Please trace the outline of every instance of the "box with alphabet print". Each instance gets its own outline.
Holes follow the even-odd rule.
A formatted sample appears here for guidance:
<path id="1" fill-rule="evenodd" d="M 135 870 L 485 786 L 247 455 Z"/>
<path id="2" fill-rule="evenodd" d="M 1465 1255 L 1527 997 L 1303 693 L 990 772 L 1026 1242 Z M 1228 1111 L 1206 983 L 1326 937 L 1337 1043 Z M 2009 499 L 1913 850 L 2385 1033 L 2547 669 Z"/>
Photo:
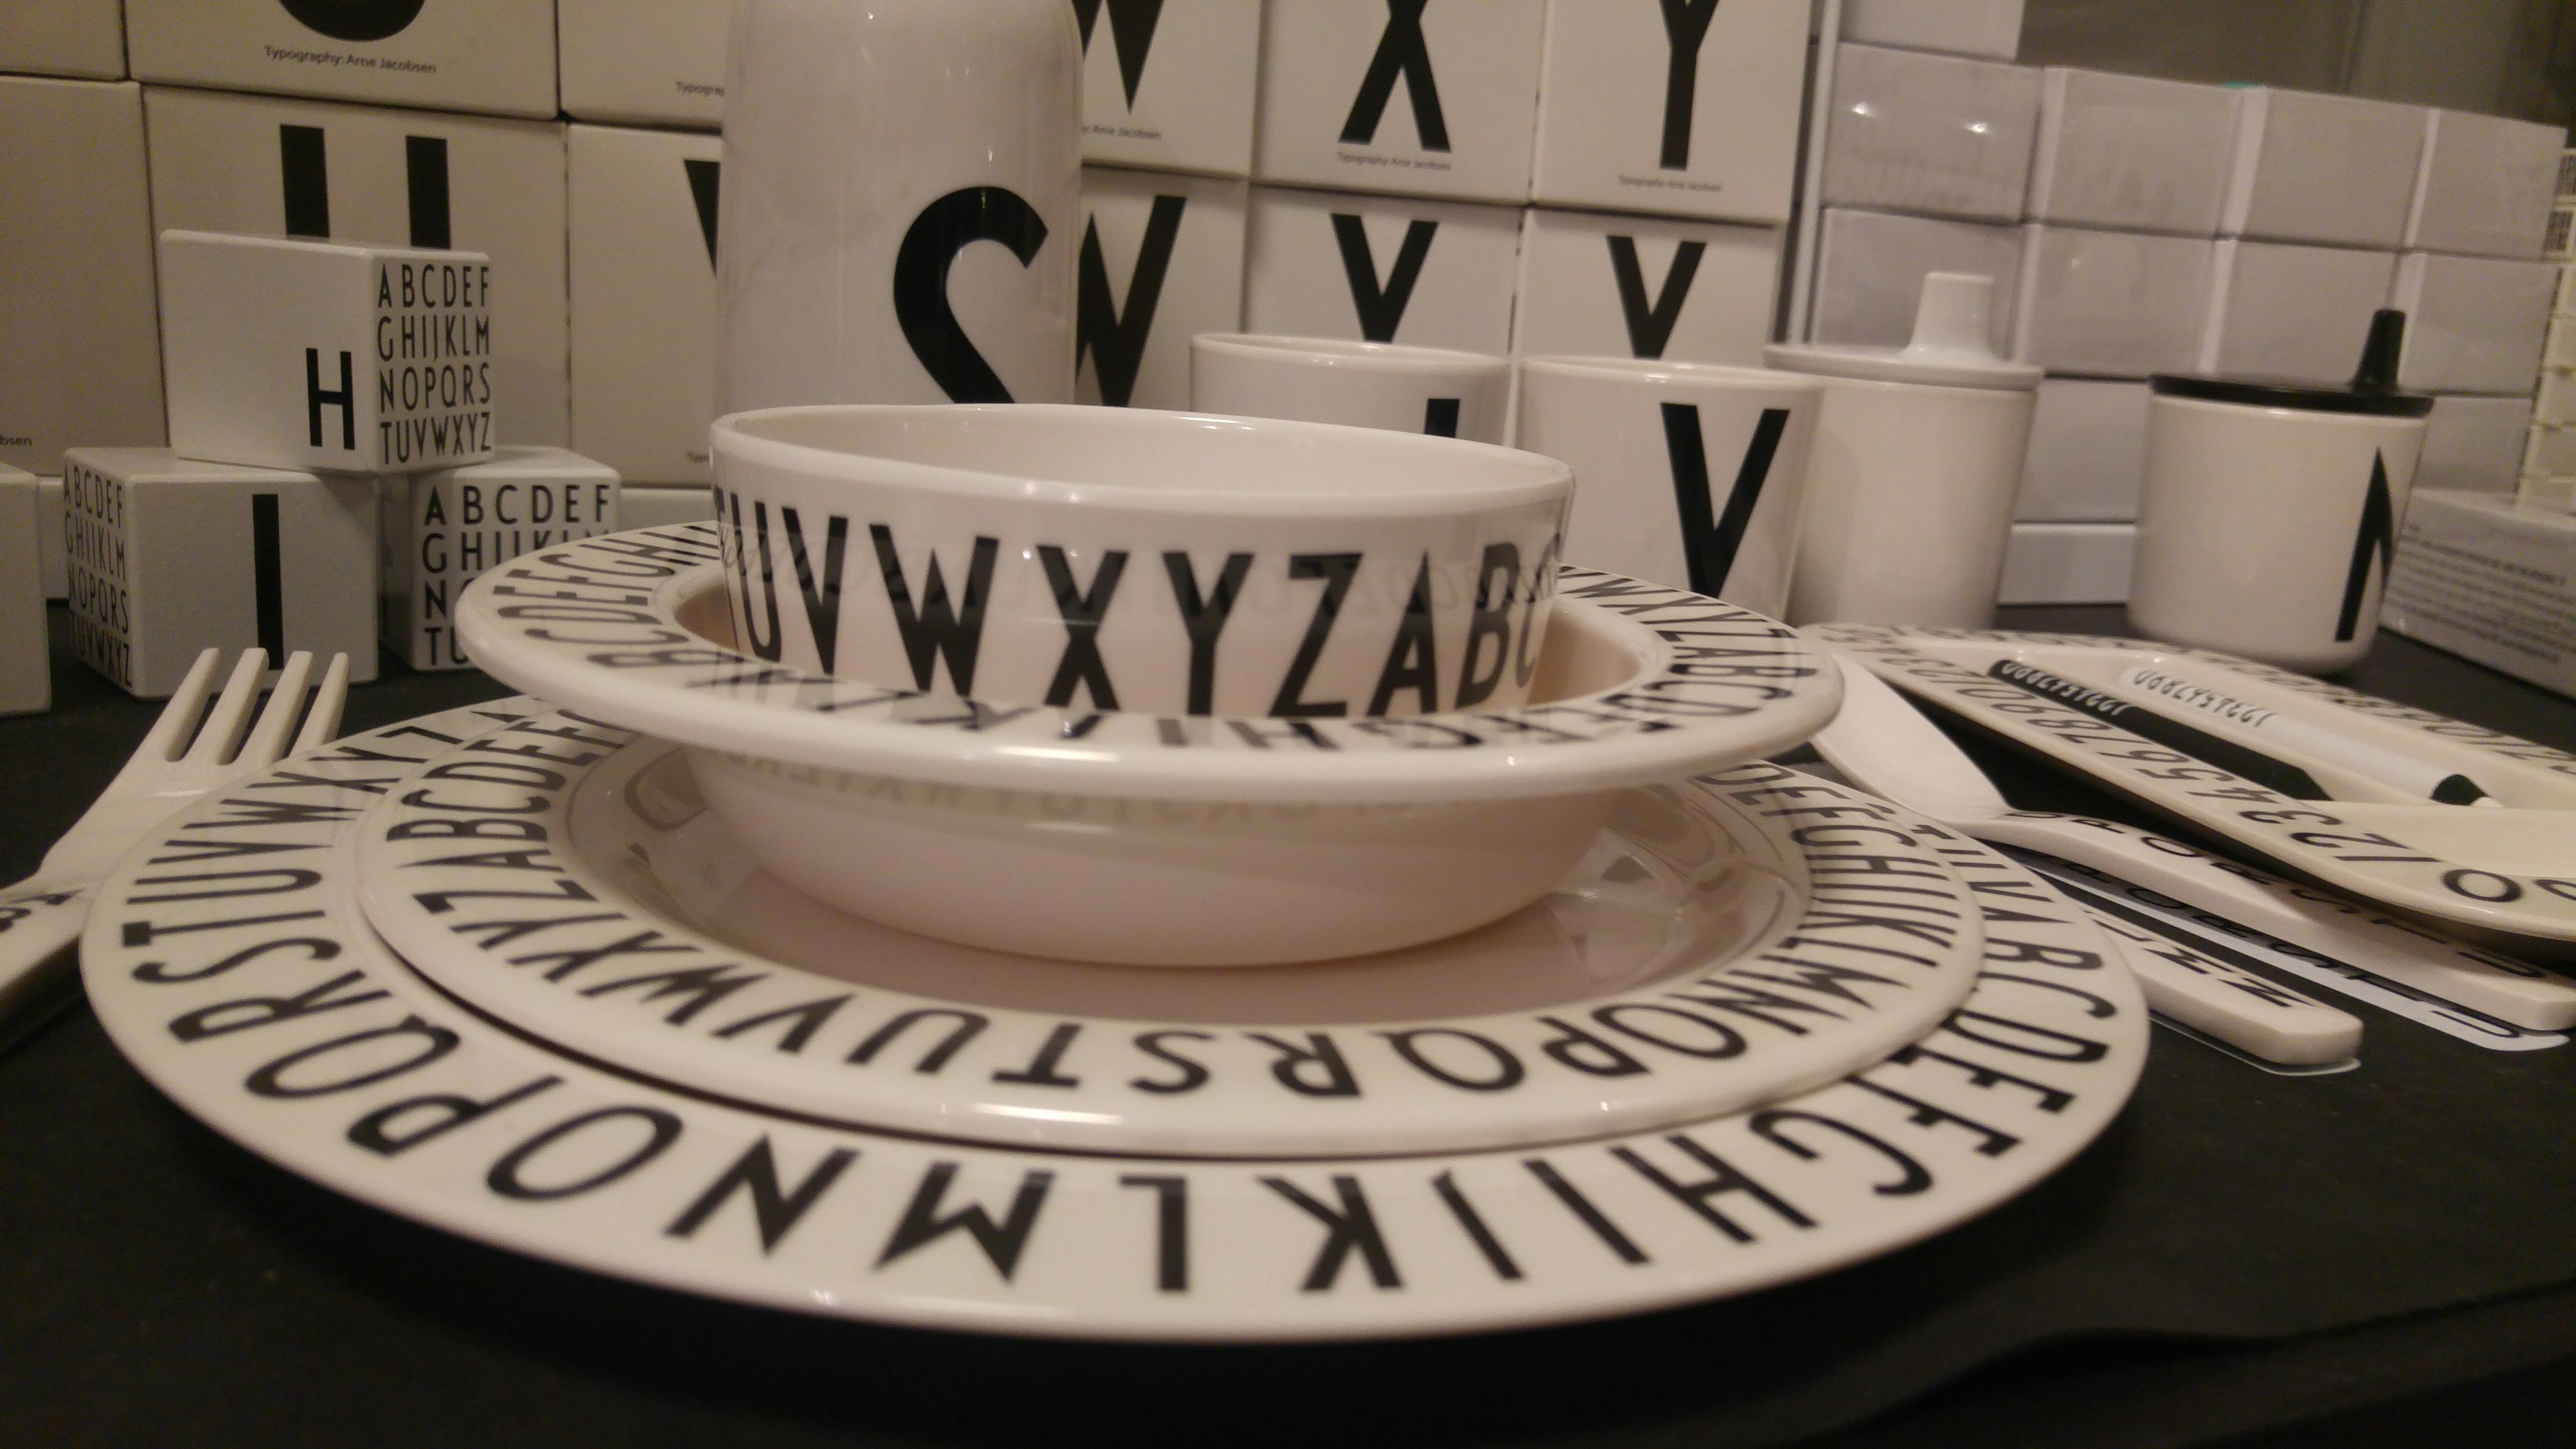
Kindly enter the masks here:
<path id="1" fill-rule="evenodd" d="M 1510 347 L 1521 216 L 1520 210 L 1422 199 L 1253 188 L 1249 212 L 1244 327 L 1253 333 L 1388 342 L 1502 354 Z"/>
<path id="2" fill-rule="evenodd" d="M 1077 401 L 1178 410 L 1189 407 L 1191 338 L 1198 333 L 1239 331 L 1244 280 L 1246 184 L 1238 180 L 1086 167 L 1084 174 L 1085 229 L 1079 260 Z"/>
<path id="3" fill-rule="evenodd" d="M 40 712 L 51 706 L 47 603 L 38 561 L 43 533 L 40 524 L 41 493 L 35 477 L 0 463 L 0 715 Z"/>
<path id="4" fill-rule="evenodd" d="M 710 479 L 707 430 L 715 415 L 714 377 L 717 218 L 723 144 L 719 136 L 577 125 L 567 127 L 571 335 L 572 447 L 634 482 L 703 484 Z"/>
<path id="5" fill-rule="evenodd" d="M 717 0 L 557 0 L 562 110 L 571 116 L 588 121 L 714 127 L 721 123 L 726 75 L 728 6 Z"/>
<path id="6" fill-rule="evenodd" d="M 165 439 L 142 87 L 129 84 L 0 76 L 0 195 L 10 199 L 0 206 L 0 462 L 43 476 L 57 474 L 65 447 L 102 444 L 156 445 Z"/>
<path id="7" fill-rule="evenodd" d="M 1809 5 L 1798 0 L 1550 0 L 1540 85 L 1532 198 L 1541 203 L 1777 223 L 1788 219 L 1801 119 Z"/>
<path id="8" fill-rule="evenodd" d="M 564 449 L 508 448 L 489 461 L 383 480 L 380 496 L 382 642 L 414 669 L 435 670 L 470 668 L 454 632 L 452 606 L 466 584 L 486 569 L 535 550 L 618 530 L 621 525 L 621 488 L 615 471 Z"/>
<path id="9" fill-rule="evenodd" d="M 376 480 L 186 460 L 165 449 L 82 448 L 65 454 L 66 539 L 74 646 L 81 660 L 138 698 L 169 696 L 201 650 L 265 648 L 273 663 L 294 650 L 349 654 L 352 682 L 376 678 Z"/>
<path id="10" fill-rule="evenodd" d="M 566 272 L 563 129 L 561 125 L 152 88 L 145 92 L 154 224 L 162 228 L 476 251 L 493 262 L 492 326 L 495 436 L 499 443 L 563 444 L 567 436 Z"/>
<path id="11" fill-rule="evenodd" d="M 125 0 L 127 50 L 136 79 L 234 90 L 344 98 L 389 104 L 551 117 L 556 107 L 556 43 L 553 0 L 159 0 Z"/>
<path id="12" fill-rule="evenodd" d="M 1522 234 L 1514 351 L 1518 355 L 1573 355 L 1660 358 L 1762 366 L 1776 299 L 1782 232 L 1777 228 L 1708 224 L 1531 209 Z"/>
<path id="13" fill-rule="evenodd" d="M 1261 36 L 1261 0 L 1073 0 L 1084 51 L 1083 153 L 1086 161 L 1241 177 L 1251 172 Z"/>
<path id="14" fill-rule="evenodd" d="M 171 231 L 160 238 L 161 306 L 172 449 L 184 457 L 257 466 L 388 473 L 477 461 L 492 454 L 490 262 L 480 254 Z"/>
<path id="15" fill-rule="evenodd" d="M 1255 176 L 1265 181 L 1518 203 L 1528 199 L 1545 0 L 1268 0 L 1263 40 Z"/>

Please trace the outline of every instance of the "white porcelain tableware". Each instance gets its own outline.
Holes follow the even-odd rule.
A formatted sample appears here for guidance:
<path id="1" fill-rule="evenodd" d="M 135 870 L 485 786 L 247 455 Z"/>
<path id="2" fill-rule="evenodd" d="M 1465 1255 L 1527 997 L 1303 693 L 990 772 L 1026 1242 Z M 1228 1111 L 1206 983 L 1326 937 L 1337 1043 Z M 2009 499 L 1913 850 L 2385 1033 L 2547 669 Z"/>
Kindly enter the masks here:
<path id="1" fill-rule="evenodd" d="M 2154 378 L 2136 556 L 2128 607 L 2131 620 L 2150 637 L 2234 653 L 2309 673 L 2334 672 L 2359 662 L 2376 636 L 2381 603 L 2434 399 L 2394 390 L 2404 314 L 2378 313 L 2357 382 L 2345 388 L 2177 376 Z"/>
<path id="2" fill-rule="evenodd" d="M 1840 624 L 1812 626 L 1806 634 L 1910 693 L 2151 809 L 2341 894 L 2290 886 L 2262 893 L 2307 903 L 2242 918 L 2299 945 L 2343 955 L 2288 917 L 2349 921 L 2365 914 L 2391 955 L 2356 963 L 2508 1021 L 2569 1025 L 2568 983 L 2514 957 L 2563 962 L 2576 933 L 2576 756 L 2234 656 L 2135 640 L 2010 632 L 1913 631 Z M 1997 674 L 2041 672 L 2105 694 L 2141 665 L 2476 780 L 2501 808 L 2474 808 L 2435 802 L 2283 745 L 2270 747 L 2276 758 L 2303 768 L 2339 799 L 2296 799 L 2163 742 L 2148 739 L 2064 698 L 2016 686 Z M 2403 963 L 2411 957 L 2454 962 L 2501 994 L 2477 994 L 2470 979 L 2418 978 Z M 2128 874 L 2130 865 L 2033 841 L 2013 841 Z M 2143 849 L 2188 859 L 2188 847 L 2152 839 Z M 2232 917 L 2240 908 L 2213 895 L 2203 904 Z M 2341 898 L 2349 896 L 2388 908 L 2386 919 Z M 2241 876 L 2244 868 L 2217 862 L 2209 870 Z"/>
<path id="3" fill-rule="evenodd" d="M 1499 447 L 1308 423 L 1118 409 L 1020 406 L 790 408 L 720 418 L 713 430 L 716 486 L 737 635 L 757 656 L 851 679 L 991 701 L 1182 715 L 1354 718 L 1516 705 L 1526 694 L 1525 661 L 1545 637 L 1571 476 L 1562 464 Z"/>
<path id="4" fill-rule="evenodd" d="M 2040 369 L 1996 358 L 1989 341 L 1992 283 L 1990 278 L 1935 272 L 1924 277 L 1911 344 L 1901 349 L 1785 344 L 1767 349 L 1771 364 L 1827 379 L 1807 481 L 1806 517 L 1787 617 L 1801 623 L 1825 620 L 1979 628 L 1991 624 L 2041 376 Z"/>
<path id="5" fill-rule="evenodd" d="M 1338 339 L 1207 333 L 1192 338 L 1190 407 L 1197 412 L 1301 420 L 1435 435 L 1495 444 L 1505 443 L 1512 367 L 1507 359 L 1471 352 Z"/>
<path id="6" fill-rule="evenodd" d="M 1758 762 L 1692 782 L 1626 792 L 1580 862 L 1533 906 L 1483 930 L 1402 953 L 1226 973 L 1106 966 L 961 948 L 831 908 L 760 867 L 731 824 L 708 809 L 676 747 L 560 715 L 526 721 L 451 750 L 421 771 L 415 798 L 386 800 L 358 837 L 360 890 L 370 922 L 419 972 L 476 1009 L 606 1064 L 689 1089 L 841 1121 L 1007 1145 L 1224 1155 L 1378 1154 L 1567 1140 L 1702 1118 L 1803 1091 L 1884 1056 L 1936 1026 L 1971 989 L 1983 944 L 1976 899 L 1927 838 L 1893 844 L 1881 826 L 1916 823 Z M 458 850 L 458 832 L 519 830 L 506 856 L 542 855 L 589 898 L 524 932 L 532 917 L 501 855 Z M 1848 809 L 1851 829 L 1802 832 L 1782 805 Z"/>
<path id="7" fill-rule="evenodd" d="M 1081 241 L 1080 174 L 1081 44 L 1072 8 L 1052 0 L 745 0 L 733 9 L 726 76 L 717 315 L 717 410 L 838 402 L 1073 402 L 1076 359 L 1076 260 Z"/>
<path id="8" fill-rule="evenodd" d="M 1567 536 L 1567 561 L 1686 589 L 1777 617 L 1786 611 L 1821 385 L 1795 374 L 1701 363 L 1615 358 L 1531 357 L 1520 364 L 1519 445 L 1571 464 L 1579 484 Z"/>
<path id="9" fill-rule="evenodd" d="M 619 1076 L 462 1008 L 410 971 L 370 931 L 355 901 L 353 793 L 393 788 L 452 744 L 539 707 L 524 699 L 407 721 L 207 800 L 161 834 L 221 819 L 225 837 L 285 846 L 318 879 L 248 901 L 215 888 L 180 901 L 122 871 L 105 886 L 81 956 L 92 1008 L 129 1061 L 182 1108 L 265 1160 L 377 1208 L 516 1253 L 678 1290 L 825 1316 L 1049 1337 L 1224 1341 L 1398 1337 L 1567 1322 L 1702 1301 L 1799 1279 L 1894 1250 L 1988 1211 L 2052 1174 L 2112 1122 L 2138 1078 L 2147 1016 L 2093 927 L 2022 870 L 1963 840 L 1936 847 L 1998 904 L 1988 929 L 2022 964 L 1983 975 L 1965 1008 L 1921 1041 L 1846 1081 L 1740 1115 L 1569 1144 L 1441 1154 L 1265 1160 L 1045 1152 L 817 1123 L 762 1104 L 715 1101 Z"/>
<path id="10" fill-rule="evenodd" d="M 855 683 L 760 661 L 732 649 L 710 526 L 692 525 L 580 542 L 485 573 L 459 605 L 462 636 L 482 666 L 588 716 L 692 746 L 712 804 L 743 816 L 746 843 L 785 877 L 850 909 L 899 911 L 906 927 L 981 945 L 1094 959 L 1240 965 L 1384 950 L 1472 928 L 1540 896 L 1578 860 L 1619 790 L 1737 764 L 1803 740 L 1829 718 L 1840 694 L 1831 666 L 1781 625 L 1716 601 L 1629 580 L 1569 570 L 1544 656 L 1529 661 L 1534 703 L 1403 719 L 1213 719 L 997 706 Z M 939 871 L 937 889 L 891 902 L 870 857 L 899 835 L 910 855 L 881 862 L 908 877 Z M 825 828 L 858 854 L 804 849 Z M 1024 874 L 996 872 L 1004 852 Z"/>

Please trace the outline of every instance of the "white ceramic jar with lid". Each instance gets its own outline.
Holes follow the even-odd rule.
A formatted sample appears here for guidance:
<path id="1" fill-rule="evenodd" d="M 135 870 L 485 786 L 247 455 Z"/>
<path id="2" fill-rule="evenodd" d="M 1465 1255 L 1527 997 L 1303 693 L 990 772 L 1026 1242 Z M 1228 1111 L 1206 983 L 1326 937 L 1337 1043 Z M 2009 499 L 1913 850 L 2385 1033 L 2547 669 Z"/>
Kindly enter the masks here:
<path id="1" fill-rule="evenodd" d="M 1912 342 L 1902 349 L 1780 343 L 1766 350 L 1771 367 L 1822 376 L 1826 384 L 1809 463 L 1806 513 L 1789 608 L 1791 622 L 1844 621 L 1906 626 L 1983 628 L 1991 624 L 2041 369 L 1997 358 L 1988 343 L 1993 283 L 1985 277 L 1935 272 L 1925 278 Z"/>

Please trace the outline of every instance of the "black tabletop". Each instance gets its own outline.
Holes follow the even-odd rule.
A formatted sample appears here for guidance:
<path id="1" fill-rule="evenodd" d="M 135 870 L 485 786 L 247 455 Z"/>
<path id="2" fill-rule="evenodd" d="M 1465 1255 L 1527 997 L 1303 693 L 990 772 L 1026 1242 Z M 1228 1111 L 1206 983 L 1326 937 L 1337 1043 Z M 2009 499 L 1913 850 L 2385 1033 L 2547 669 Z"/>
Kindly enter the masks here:
<path id="1" fill-rule="evenodd" d="M 2159 1028 L 2138 1096 L 2110 1133 L 2048 1182 L 1981 1220 L 1862 1267 L 1727 1302 L 1580 1327 L 1377 1346 L 1185 1348 L 1023 1342 L 826 1321 L 699 1300 L 528 1261 L 364 1208 L 279 1171 L 200 1127 L 135 1076 L 77 1002 L 0 1057 L 0 1445 L 1061 1444 L 1065 1443 L 2095 1445 L 2566 1441 L 2576 1390 L 2576 1049 L 2500 1055 L 2344 1000 L 2368 1025 L 2361 1070 L 2332 1077 L 2278 1077 Z M 0 881 L 25 875 L 122 762 L 157 714 L 71 664 L 57 609 L 54 711 L 0 723 Z M 2576 705 L 2385 634 L 2350 683 L 2559 747 L 2576 748 Z M 368 728 L 507 692 L 478 674 L 412 675 L 387 662 L 387 678 L 352 692 L 347 727 Z M 2081 786 L 1971 740 L 2019 804 L 2119 813 Z M 2004 627 L 2119 632 L 2118 610 L 2005 610 Z"/>

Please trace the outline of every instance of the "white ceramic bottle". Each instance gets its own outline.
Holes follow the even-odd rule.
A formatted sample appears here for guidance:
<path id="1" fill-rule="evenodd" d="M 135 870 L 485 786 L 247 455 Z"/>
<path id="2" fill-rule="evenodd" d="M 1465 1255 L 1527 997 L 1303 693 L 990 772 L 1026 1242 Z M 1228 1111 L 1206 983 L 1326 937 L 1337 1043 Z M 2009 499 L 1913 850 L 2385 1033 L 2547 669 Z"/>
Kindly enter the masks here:
<path id="1" fill-rule="evenodd" d="M 1912 343 L 1901 350 L 1784 343 L 1766 350 L 1771 366 L 1826 378 L 1806 484 L 1806 511 L 1788 615 L 1794 624 L 1830 620 L 1909 626 L 1984 628 L 1991 624 L 2041 370 L 1997 358 L 1988 343 L 1993 283 L 1985 277 L 1933 272 L 1924 281 Z"/>
<path id="2" fill-rule="evenodd" d="M 1073 402 L 1075 370 L 1075 262 L 1080 244 L 1080 41 L 1073 10 L 1061 0 L 739 0 L 731 22 L 719 225 L 718 412 L 808 403 Z"/>

